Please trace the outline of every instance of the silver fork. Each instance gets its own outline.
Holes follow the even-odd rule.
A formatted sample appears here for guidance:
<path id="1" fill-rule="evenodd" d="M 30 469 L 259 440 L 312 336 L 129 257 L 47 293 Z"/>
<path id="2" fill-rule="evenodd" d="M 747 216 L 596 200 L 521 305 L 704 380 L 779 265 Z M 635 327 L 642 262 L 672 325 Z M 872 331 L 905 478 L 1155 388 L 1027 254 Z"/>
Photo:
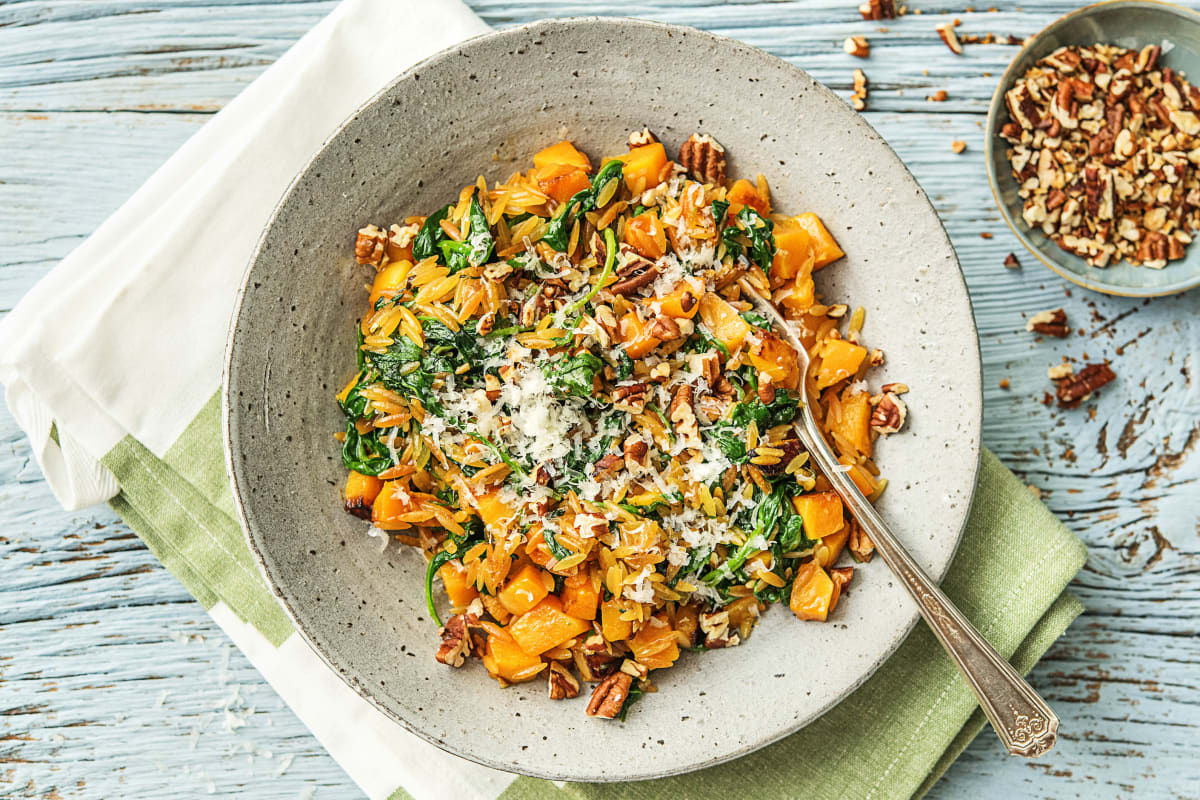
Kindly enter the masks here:
<path id="1" fill-rule="evenodd" d="M 1050 750 L 1057 740 L 1058 718 L 1048 705 L 1007 661 L 1001 657 L 914 560 L 845 471 L 840 471 L 838 462 L 818 427 L 806 401 L 801 404 L 799 433 L 812 458 L 874 543 L 883 560 L 901 581 L 916 602 L 923 617 L 970 685 L 997 735 L 1012 755 L 1036 757 Z M 806 349 L 775 307 L 742 277 L 738 282 L 745 297 L 771 321 L 797 353 L 801 376 L 807 375 L 810 362 Z"/>

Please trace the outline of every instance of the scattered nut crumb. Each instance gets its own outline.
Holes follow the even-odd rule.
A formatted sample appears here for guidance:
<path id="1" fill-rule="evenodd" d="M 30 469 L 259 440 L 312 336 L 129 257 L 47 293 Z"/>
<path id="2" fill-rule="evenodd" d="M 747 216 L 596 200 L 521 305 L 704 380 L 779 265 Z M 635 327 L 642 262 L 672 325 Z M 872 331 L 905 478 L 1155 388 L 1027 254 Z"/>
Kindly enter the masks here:
<path id="1" fill-rule="evenodd" d="M 1064 309 L 1058 309 L 1043 311 L 1033 315 L 1026 321 L 1026 331 L 1038 333 L 1058 338 L 1065 338 L 1070 334 L 1070 330 Z"/>
<path id="2" fill-rule="evenodd" d="M 868 93 L 868 79 L 864 72 L 860 69 L 855 69 L 853 73 L 853 91 L 851 97 L 851 103 L 854 108 L 859 111 L 865 110 Z"/>
<path id="3" fill-rule="evenodd" d="M 955 154 L 961 154 L 966 150 L 967 146 L 965 141 L 956 140 L 952 142 L 951 148 Z"/>
<path id="4" fill-rule="evenodd" d="M 1065 362 L 1051 366 L 1048 370 L 1048 376 L 1051 380 L 1056 381 L 1064 379 L 1073 375 L 1073 369 L 1070 364 Z"/>
<path id="5" fill-rule="evenodd" d="M 1020 263 L 1015 254 L 1015 253 L 1010 252 L 1006 257 L 1004 261 L 1004 266 L 1009 269 L 1020 269 L 1021 267 Z"/>
<path id="6" fill-rule="evenodd" d="M 1028 484 L 1027 488 L 1033 496 L 1040 500 L 1043 496 L 1042 490 L 1033 484 Z"/>
<path id="7" fill-rule="evenodd" d="M 1056 394 L 1060 408 L 1074 408 L 1089 399 L 1095 391 L 1114 380 L 1116 376 L 1107 363 L 1087 364 L 1077 375 L 1071 373 L 1056 381 Z"/>
<path id="8" fill-rule="evenodd" d="M 956 19 L 953 25 L 945 23 L 938 24 L 935 29 L 941 39 L 952 52 L 958 55 L 963 55 L 963 49 L 961 44 L 954 29 L 961 22 Z"/>
<path id="9" fill-rule="evenodd" d="M 1010 388 L 1010 382 L 1008 378 L 1004 378 L 999 381 L 999 388 L 1006 390 Z"/>
<path id="10" fill-rule="evenodd" d="M 893 0 L 868 0 L 858 7 L 858 11 L 864 20 L 871 20 L 894 19 L 897 15 L 896 8 Z"/>
<path id="11" fill-rule="evenodd" d="M 981 239 L 989 240 L 993 238 L 993 234 L 989 232 L 982 232 L 979 234 Z"/>
<path id="12" fill-rule="evenodd" d="M 926 100 L 932 102 L 945 102 L 948 98 L 948 93 L 944 90 L 938 90 L 932 95 L 926 97 Z"/>
<path id="13" fill-rule="evenodd" d="M 845 39 L 843 45 L 843 50 L 850 55 L 861 58 L 866 58 L 869 56 L 870 46 L 869 42 L 865 36 L 852 36 Z"/>

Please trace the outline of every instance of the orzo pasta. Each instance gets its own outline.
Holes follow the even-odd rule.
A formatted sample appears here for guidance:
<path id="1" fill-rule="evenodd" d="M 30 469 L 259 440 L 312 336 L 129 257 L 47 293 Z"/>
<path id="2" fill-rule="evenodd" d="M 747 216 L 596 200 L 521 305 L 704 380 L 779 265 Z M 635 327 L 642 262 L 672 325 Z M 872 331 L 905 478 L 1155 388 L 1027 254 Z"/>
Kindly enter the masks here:
<path id="1" fill-rule="evenodd" d="M 536 153 L 533 167 L 491 187 L 481 177 L 445 206 L 385 228 L 369 225 L 358 232 L 356 258 L 376 269 L 358 332 L 358 372 L 337 398 L 347 417 L 342 453 L 348 470 L 345 507 L 396 539 L 425 551 L 428 613 L 440 624 L 432 593 L 437 578 L 452 608 L 436 658 L 456 668 L 475 655 L 501 684 L 545 679 L 551 698 L 576 697 L 583 682 L 597 683 L 586 711 L 595 717 L 622 716 L 634 698 L 653 689 L 649 673 L 675 664 L 682 650 L 729 647 L 745 639 L 768 604 L 785 601 L 800 620 L 826 620 L 855 569 L 838 565 L 844 550 L 865 561 L 873 547 L 811 462 L 793 427 L 803 382 L 844 468 L 867 495 L 876 498 L 886 487 L 871 459 L 873 440 L 904 423 L 899 383 L 871 395 L 863 377 L 883 356 L 859 343 L 864 313 L 817 299 L 811 274 L 844 255 L 816 215 L 775 215 L 766 179 L 725 181 L 725 152 L 712 137 L 693 135 L 673 163 L 652 133 L 632 134 L 628 153 L 594 162 L 566 140 Z M 792 348 L 739 295 L 742 276 L 772 297 L 812 355 L 811 371 L 801 376 Z"/>

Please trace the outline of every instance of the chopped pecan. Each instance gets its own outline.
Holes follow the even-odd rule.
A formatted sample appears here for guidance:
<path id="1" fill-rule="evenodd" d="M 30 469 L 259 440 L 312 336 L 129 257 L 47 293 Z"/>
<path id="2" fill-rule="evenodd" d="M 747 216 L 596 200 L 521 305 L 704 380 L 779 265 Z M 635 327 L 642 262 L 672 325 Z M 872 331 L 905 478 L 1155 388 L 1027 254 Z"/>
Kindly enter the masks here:
<path id="1" fill-rule="evenodd" d="M 645 409 L 649 387 L 646 383 L 639 382 L 626 385 L 619 385 L 613 388 L 612 398 L 615 409 L 638 415 Z"/>
<path id="2" fill-rule="evenodd" d="M 869 87 L 869 81 L 863 70 L 859 69 L 855 69 L 853 73 L 853 85 L 851 97 L 851 104 L 856 110 L 861 111 L 865 110 Z"/>
<path id="3" fill-rule="evenodd" d="M 848 538 L 847 546 L 855 560 L 862 562 L 869 562 L 874 552 L 874 545 L 868 534 L 853 520 L 850 524 L 850 532 Z"/>
<path id="4" fill-rule="evenodd" d="M 884 392 L 875 405 L 870 418 L 870 427 L 882 436 L 898 432 L 905 422 L 907 410 L 906 405 L 894 392 Z"/>
<path id="5" fill-rule="evenodd" d="M 355 247 L 355 257 L 358 264 L 379 266 L 385 252 L 388 238 L 386 232 L 373 224 L 369 224 L 357 232 Z"/>
<path id="6" fill-rule="evenodd" d="M 861 58 L 867 58 L 869 55 L 870 47 L 869 42 L 865 36 L 850 36 L 845 39 L 843 45 L 843 51 L 850 55 Z"/>
<path id="7" fill-rule="evenodd" d="M 598 459 L 594 465 L 596 475 L 612 475 L 619 471 L 624 464 L 624 460 L 621 455 L 613 454 L 606 454 Z"/>
<path id="8" fill-rule="evenodd" d="M 762 373 L 760 376 L 757 391 L 758 399 L 765 405 L 770 405 L 774 400 L 776 395 L 776 391 L 774 386 L 770 380 L 762 380 L 770 377 L 769 373 Z"/>
<path id="9" fill-rule="evenodd" d="M 676 389 L 669 407 L 668 418 L 677 425 L 676 430 L 682 440 L 689 442 L 695 442 L 699 440 L 699 428 L 693 403 L 694 389 L 690 384 L 683 384 Z"/>
<path id="10" fill-rule="evenodd" d="M 894 0 L 868 0 L 858 7 L 858 11 L 864 20 L 875 20 L 894 19 L 897 15 Z"/>
<path id="11" fill-rule="evenodd" d="M 620 712 L 629 694 L 633 677 L 623 672 L 617 671 L 607 676 L 598 684 L 593 693 L 586 709 L 587 715 L 611 719 L 615 718 Z"/>
<path id="12" fill-rule="evenodd" d="M 721 186 L 725 180 L 726 160 L 724 148 L 712 137 L 705 134 L 693 133 L 681 146 L 678 160 L 682 167 L 695 178 L 703 183 Z"/>
<path id="13" fill-rule="evenodd" d="M 626 438 L 623 444 L 623 454 L 627 468 L 634 464 L 641 466 L 645 466 L 648 453 L 648 443 L 638 435 L 634 434 Z"/>
<path id="14" fill-rule="evenodd" d="M 442 638 L 442 643 L 435 655 L 436 661 L 454 667 L 461 667 L 465 662 L 466 657 L 473 655 L 475 652 L 469 627 L 478 623 L 478 617 L 472 613 L 463 613 L 452 616 L 439 631 Z"/>
<path id="15" fill-rule="evenodd" d="M 629 296 L 636 293 L 641 289 L 653 283 L 658 277 L 658 270 L 654 263 L 636 253 L 630 248 L 622 247 L 619 264 L 616 270 L 617 275 L 621 279 L 608 288 L 613 295 Z"/>
<path id="16" fill-rule="evenodd" d="M 556 661 L 550 663 L 548 673 L 548 694 L 550 699 L 557 700 L 577 697 L 580 691 L 580 683 L 567 666 Z"/>
<path id="17" fill-rule="evenodd" d="M 641 129 L 643 130 L 631 132 L 628 138 L 628 145 L 630 149 L 659 142 L 658 137 L 647 128 Z"/>
<path id="18" fill-rule="evenodd" d="M 935 26 L 939 37 L 954 54 L 959 55 L 963 55 L 963 49 L 961 44 L 955 31 L 955 26 L 951 23 L 942 23 Z"/>
<path id="19" fill-rule="evenodd" d="M 1087 364 L 1080 372 L 1066 376 L 1056 381 L 1056 395 L 1060 406 L 1064 408 L 1073 408 L 1090 398 L 1092 393 L 1115 379 L 1115 374 L 1107 364 Z"/>
<path id="20" fill-rule="evenodd" d="M 704 646 L 708 649 L 719 649 L 735 646 L 740 642 L 738 634 L 731 632 L 728 610 L 718 610 L 707 613 L 700 613 L 699 618 L 700 631 L 705 635 Z"/>
<path id="21" fill-rule="evenodd" d="M 1070 333 L 1066 314 L 1063 308 L 1040 312 L 1030 317 L 1026 323 L 1026 330 L 1058 338 L 1066 338 Z"/>
<path id="22" fill-rule="evenodd" d="M 655 319 L 651 324 L 649 334 L 650 336 L 663 342 L 668 342 L 680 337 L 681 333 L 680 327 L 674 319 L 668 316 L 662 316 Z"/>

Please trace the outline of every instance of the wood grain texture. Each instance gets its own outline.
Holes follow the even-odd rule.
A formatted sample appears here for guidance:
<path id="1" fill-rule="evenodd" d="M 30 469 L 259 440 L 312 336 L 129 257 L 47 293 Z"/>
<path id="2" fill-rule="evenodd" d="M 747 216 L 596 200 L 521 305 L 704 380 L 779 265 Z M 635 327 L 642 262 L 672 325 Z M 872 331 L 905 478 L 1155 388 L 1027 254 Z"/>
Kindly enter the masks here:
<path id="1" fill-rule="evenodd" d="M 552 15 L 621 14 L 683 23 L 734 36 L 800 65 L 846 95 L 853 67 L 863 67 L 873 82 L 868 117 L 898 151 L 932 197 L 958 249 L 974 301 L 985 367 L 985 443 L 1043 494 L 1049 506 L 1089 544 L 1090 560 L 1073 587 L 1088 609 L 1032 675 L 1063 719 L 1063 739 L 1050 758 L 1034 763 L 1006 758 L 990 734 L 980 737 L 932 792 L 935 798 L 1200 797 L 1200 455 L 1200 398 L 1195 359 L 1200 346 L 1200 292 L 1148 302 L 1107 298 L 1070 288 L 1027 256 L 1022 270 L 1005 270 L 1004 256 L 1020 249 L 995 210 L 984 178 L 981 127 L 994 82 L 1016 50 L 1008 45 L 972 46 L 956 58 L 936 39 L 935 22 L 959 16 L 965 33 L 1028 36 L 1075 5 L 1062 2 L 1003 3 L 997 13 L 968 13 L 960 6 L 912 3 L 925 13 L 883 23 L 861 22 L 851 1 L 718 3 L 702 0 L 581 3 L 469 0 L 490 25 L 504 26 Z M 12 420 L 0 413 L 0 797 L 131 798 L 246 794 L 258 798 L 355 797 L 354 786 L 200 609 L 127 528 L 104 508 L 68 516 L 55 506 Z M 0 4 L 0 309 L 6 312 L 35 280 L 83 239 L 198 127 L 334 6 L 332 2 L 93 0 L 26 0 Z M 1076 412 L 1045 407 L 1046 368 L 1064 358 L 1112 361 L 1120 379 Z M 1039 341 L 1023 331 L 1025 314 L 1062 306 L 1081 333 L 1062 341 Z M 867 34 L 873 46 L 870 60 L 861 63 L 840 52 L 840 41 L 849 34 Z M 950 93 L 944 104 L 924 100 L 939 88 Z M 950 153 L 954 139 L 969 143 L 964 155 Z"/>

